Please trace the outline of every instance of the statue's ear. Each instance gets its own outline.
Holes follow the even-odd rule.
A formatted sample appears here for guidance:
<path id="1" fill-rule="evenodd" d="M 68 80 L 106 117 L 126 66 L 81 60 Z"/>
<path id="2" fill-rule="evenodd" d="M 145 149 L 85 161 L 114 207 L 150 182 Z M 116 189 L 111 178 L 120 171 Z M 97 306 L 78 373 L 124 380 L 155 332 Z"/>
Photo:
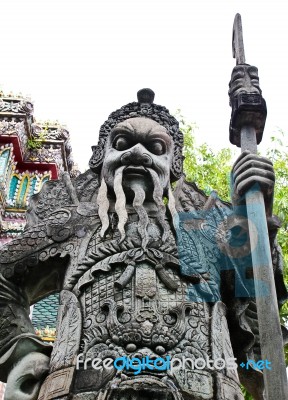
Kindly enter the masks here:
<path id="1" fill-rule="evenodd" d="M 180 147 L 176 145 L 174 149 L 173 160 L 172 158 L 171 175 L 171 182 L 173 182 L 179 180 L 183 174 L 183 160 L 184 158 L 182 154 L 182 147 Z"/>
<path id="2" fill-rule="evenodd" d="M 101 143 L 95 146 L 92 146 L 92 149 L 93 153 L 91 157 L 89 162 L 89 166 L 93 172 L 99 172 L 102 166 L 104 157 L 104 143 Z"/>

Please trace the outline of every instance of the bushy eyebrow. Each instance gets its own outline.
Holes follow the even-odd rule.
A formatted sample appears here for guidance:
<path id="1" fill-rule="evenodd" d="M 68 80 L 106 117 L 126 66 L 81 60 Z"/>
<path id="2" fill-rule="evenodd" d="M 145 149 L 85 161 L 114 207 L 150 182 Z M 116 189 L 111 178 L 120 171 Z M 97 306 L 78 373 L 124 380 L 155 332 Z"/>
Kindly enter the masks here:
<path id="1" fill-rule="evenodd" d="M 132 133 L 136 132 L 135 131 L 131 125 L 131 128 L 124 125 L 122 126 L 117 125 L 117 126 L 112 129 L 111 133 L 123 131 L 124 133 L 124 131 Z"/>
<path id="2" fill-rule="evenodd" d="M 120 130 L 127 131 L 133 133 L 131 132 L 135 132 L 135 128 L 130 123 L 126 121 L 125 123 L 125 121 L 123 122 L 118 124 L 112 129 L 112 133 L 114 131 Z"/>
<path id="3" fill-rule="evenodd" d="M 154 138 L 155 136 L 155 138 L 159 137 L 163 139 L 169 137 L 167 138 L 171 139 L 170 135 L 167 133 L 163 131 L 159 131 L 153 132 L 149 131 L 151 132 L 148 132 L 150 138 Z"/>
<path id="4" fill-rule="evenodd" d="M 114 128 L 113 128 L 110 135 L 110 141 L 113 141 L 117 135 L 118 136 L 125 135 L 134 136 L 135 133 L 134 130 L 131 129 L 126 126 L 118 126 Z"/>
<path id="5" fill-rule="evenodd" d="M 171 142 L 171 137 L 165 129 L 161 129 L 161 127 L 156 127 L 154 126 L 144 133 L 139 131 L 129 123 L 122 124 L 120 122 L 118 125 L 113 128 L 111 132 L 110 137 L 111 142 L 113 142 L 115 138 L 122 135 L 125 136 L 129 136 L 129 138 L 133 140 L 137 136 L 142 134 L 144 135 L 143 139 L 146 140 L 148 135 L 149 140 L 156 139 L 160 139 L 169 142 Z"/>

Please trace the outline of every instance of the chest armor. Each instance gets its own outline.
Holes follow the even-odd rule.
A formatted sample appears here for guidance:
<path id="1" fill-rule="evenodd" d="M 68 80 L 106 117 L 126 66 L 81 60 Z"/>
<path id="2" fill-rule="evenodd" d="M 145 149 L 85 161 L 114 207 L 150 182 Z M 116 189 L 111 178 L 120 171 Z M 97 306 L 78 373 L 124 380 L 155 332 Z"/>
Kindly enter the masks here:
<path id="1" fill-rule="evenodd" d="M 210 265 L 201 265 L 199 253 L 206 251 L 204 236 L 200 230 L 198 236 L 183 231 L 182 240 L 185 247 L 186 260 L 181 260 L 178 253 L 175 236 L 171 228 L 164 244 L 161 240 L 161 230 L 155 218 L 150 218 L 147 230 L 149 238 L 146 248 L 141 248 L 141 240 L 137 228 L 138 223 L 136 215 L 130 215 L 126 228 L 127 237 L 132 239 L 119 245 L 119 236 L 110 229 L 104 242 L 99 240 L 99 232 L 95 232 L 90 241 L 87 250 L 87 260 L 94 260 L 91 268 L 80 278 L 78 286 L 80 293 L 79 300 L 81 305 L 83 320 L 83 327 L 80 345 L 80 351 L 86 359 L 129 357 L 143 358 L 149 354 L 150 359 L 161 357 L 197 359 L 212 359 L 233 357 L 227 324 L 225 307 L 219 300 L 219 293 L 213 292 L 215 287 L 219 288 L 219 265 L 217 271 L 217 257 L 210 257 Z M 229 397 L 232 391 L 239 393 L 237 371 L 224 369 L 212 373 L 207 366 L 200 370 L 191 369 L 188 362 L 186 370 L 175 371 L 169 378 L 172 383 L 191 396 L 197 395 L 199 399 L 216 399 L 214 390 L 217 381 L 222 398 L 228 384 Z M 143 372 L 136 378 L 132 372 L 125 372 L 131 382 L 144 379 L 140 386 L 148 385 L 149 379 L 159 380 L 168 379 L 169 371 L 154 371 L 147 376 Z M 203 293 L 206 289 L 217 301 L 212 304 L 208 301 L 203 301 Z M 181 269 L 187 272 L 187 263 L 192 265 L 193 273 L 181 274 Z M 207 276 L 211 282 L 207 285 Z"/>

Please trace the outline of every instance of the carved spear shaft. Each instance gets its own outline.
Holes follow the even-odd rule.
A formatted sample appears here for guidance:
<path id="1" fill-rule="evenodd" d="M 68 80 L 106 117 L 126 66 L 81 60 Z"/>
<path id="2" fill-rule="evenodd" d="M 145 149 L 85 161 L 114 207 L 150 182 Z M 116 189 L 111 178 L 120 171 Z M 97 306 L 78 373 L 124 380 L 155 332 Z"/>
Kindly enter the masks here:
<path id="1" fill-rule="evenodd" d="M 248 223 L 251 249 L 257 309 L 262 360 L 267 360 L 271 362 L 271 370 L 263 369 L 264 376 L 265 392 L 268 400 L 288 400 L 288 389 L 285 362 L 283 348 L 283 342 L 279 317 L 273 270 L 263 194 L 259 189 L 252 188 L 245 194 Z M 260 142 L 262 137 L 262 132 L 258 133 L 258 141 L 256 131 L 257 127 L 253 122 L 253 103 L 248 112 L 245 108 L 240 118 L 240 133 L 241 151 L 249 150 L 252 153 L 257 154 L 257 141 Z M 233 27 L 233 37 L 232 41 L 233 57 L 236 58 L 236 65 L 241 64 L 245 64 L 245 56 L 243 40 L 242 25 L 240 14 L 236 14 Z M 255 120 L 259 119 L 259 99 L 256 94 L 255 101 Z M 245 97 L 242 96 L 242 104 L 245 103 Z M 247 119 L 244 112 L 250 113 Z M 265 109 L 264 124 L 266 116 L 266 105 Z M 254 98 L 250 96 L 249 103 Z M 262 96 L 259 95 L 262 101 Z"/>

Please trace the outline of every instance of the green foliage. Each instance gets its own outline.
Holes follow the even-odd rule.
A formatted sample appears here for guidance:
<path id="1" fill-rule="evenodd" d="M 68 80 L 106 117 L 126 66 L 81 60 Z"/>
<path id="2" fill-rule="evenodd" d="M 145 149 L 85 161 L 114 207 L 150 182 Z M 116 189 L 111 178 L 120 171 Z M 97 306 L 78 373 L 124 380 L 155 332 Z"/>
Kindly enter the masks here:
<path id="1" fill-rule="evenodd" d="M 27 140 L 27 145 L 28 149 L 32 150 L 36 150 L 42 148 L 44 143 L 45 142 L 48 130 L 48 127 L 43 127 L 42 131 L 36 136 L 38 137 L 29 137 L 31 138 Z"/>
<path id="2" fill-rule="evenodd" d="M 253 398 L 246 389 L 245 387 L 241 385 L 241 389 L 245 400 L 253 400 Z"/>
<path id="3" fill-rule="evenodd" d="M 230 201 L 230 189 L 229 178 L 233 162 L 236 158 L 237 154 L 227 148 L 215 152 L 205 143 L 196 146 L 195 132 L 196 124 L 192 123 L 187 123 L 178 111 L 176 116 L 180 123 L 180 127 L 184 134 L 184 170 L 187 180 L 194 182 L 209 195 L 212 189 L 216 189 L 220 198 L 227 201 Z M 282 221 L 282 225 L 278 233 L 277 239 L 282 249 L 283 254 L 284 272 L 284 279 L 287 286 L 288 282 L 288 147 L 283 140 L 285 135 L 283 131 L 279 131 L 276 135 L 272 136 L 270 144 L 265 156 L 272 160 L 275 169 L 276 181 L 274 195 L 274 206 L 273 213 L 277 215 Z M 282 308 L 280 314 L 281 322 L 288 327 L 288 301 Z M 253 400 L 250 394 L 243 387 L 243 393 L 246 400 Z M 288 345 L 285 349 L 286 366 L 288 364 Z"/>
<path id="4" fill-rule="evenodd" d="M 273 161 L 276 177 L 274 197 L 274 207 L 273 212 L 280 218 L 282 225 L 278 232 L 277 239 L 282 249 L 285 269 L 284 270 L 285 282 L 288 282 L 288 147 L 283 141 L 285 134 L 280 129 L 276 136 L 271 136 L 271 144 L 266 156 Z M 288 327 L 288 302 L 281 308 L 281 320 Z M 288 365 L 288 346 L 286 349 L 286 360 Z"/>
<path id="5" fill-rule="evenodd" d="M 196 124 L 186 122 L 183 117 L 178 111 L 176 115 L 178 120 L 180 121 L 180 127 L 184 135 L 184 144 L 183 153 L 185 158 L 184 163 L 184 170 L 187 180 L 195 182 L 208 196 L 212 190 L 216 190 L 220 198 L 229 202 L 230 196 L 230 186 L 229 181 L 233 155 L 235 154 L 229 149 L 225 148 L 217 152 L 213 151 L 205 142 L 196 147 L 195 131 L 197 128 Z"/>
<path id="6" fill-rule="evenodd" d="M 40 149 L 42 147 L 43 143 L 44 142 L 37 139 L 28 139 L 27 144 L 28 149 L 33 150 Z"/>

